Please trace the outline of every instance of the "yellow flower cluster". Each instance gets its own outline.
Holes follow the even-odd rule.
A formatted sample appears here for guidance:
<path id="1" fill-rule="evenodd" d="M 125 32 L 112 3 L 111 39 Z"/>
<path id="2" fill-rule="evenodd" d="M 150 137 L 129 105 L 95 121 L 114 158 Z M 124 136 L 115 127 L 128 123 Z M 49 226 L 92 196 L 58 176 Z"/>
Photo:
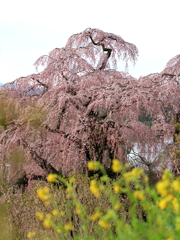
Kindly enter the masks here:
<path id="1" fill-rule="evenodd" d="M 64 230 L 68 231 L 73 230 L 74 230 L 74 227 L 72 223 L 70 222 L 64 225 Z"/>
<path id="2" fill-rule="evenodd" d="M 177 198 L 174 197 L 172 201 L 172 205 L 175 213 L 178 213 L 179 211 L 179 203 L 177 199 Z"/>
<path id="3" fill-rule="evenodd" d="M 179 211 L 179 203 L 177 197 L 176 199 L 176 194 L 179 193 L 180 193 L 180 180 L 178 179 L 177 179 L 173 181 L 172 178 L 172 174 L 168 171 L 166 170 L 163 175 L 162 178 L 163 179 L 156 184 L 156 188 L 158 193 L 162 198 L 158 203 L 159 208 L 163 210 L 169 207 L 173 209 L 175 213 L 178 213 Z"/>
<path id="4" fill-rule="evenodd" d="M 113 172 L 118 173 L 122 170 L 122 166 L 119 160 L 117 159 L 113 159 L 112 161 L 112 165 L 111 169 L 112 167 Z"/>
<path id="5" fill-rule="evenodd" d="M 53 226 L 52 220 L 47 218 L 47 220 L 46 218 L 43 222 L 43 224 L 45 228 L 52 228 Z"/>
<path id="6" fill-rule="evenodd" d="M 68 203 L 72 204 L 76 213 L 82 221 L 88 217 L 92 225 L 102 229 L 99 231 L 105 231 L 113 226 L 113 229 L 121 229 L 125 227 L 131 231 L 131 225 L 125 224 L 119 217 L 124 206 L 124 203 L 121 203 L 119 197 L 119 193 L 125 193 L 128 197 L 129 202 L 135 204 L 132 206 L 141 206 L 150 217 L 155 213 L 155 217 L 153 219 L 152 224 L 157 227 L 157 231 L 163 232 L 166 223 L 164 220 L 166 215 L 173 212 L 174 216 L 173 220 L 174 222 L 167 234 L 165 233 L 163 239 L 172 240 L 175 234 L 172 231 L 180 231 L 180 219 L 179 215 L 180 209 L 179 201 L 180 187 L 180 178 L 173 179 L 172 175 L 169 171 L 165 171 L 162 177 L 162 180 L 157 183 L 155 189 L 151 189 L 149 184 L 143 184 L 148 181 L 143 169 L 135 168 L 127 172 L 124 171 L 129 168 L 125 166 L 124 170 L 119 160 L 113 158 L 112 167 L 113 172 L 117 173 L 121 172 L 121 177 L 112 181 L 107 178 L 109 177 L 105 175 L 99 180 L 93 178 L 90 182 L 89 188 L 91 192 L 96 198 L 105 197 L 109 198 L 111 206 L 106 213 L 98 207 L 94 209 L 92 215 L 88 215 L 88 212 L 86 206 L 84 207 L 83 203 L 78 200 L 73 184 L 76 180 L 74 177 L 69 178 L 66 183 L 67 188 L 65 189 L 66 198 L 70 199 Z M 40 212 L 36 212 L 36 217 L 42 222 L 43 226 L 51 231 L 55 231 L 57 236 L 60 237 L 57 233 L 61 234 L 68 238 L 69 232 L 75 230 L 71 217 L 69 220 L 69 212 L 65 213 L 61 208 L 56 207 L 52 209 L 48 207 L 47 209 L 51 209 L 47 215 Z M 50 193 L 50 189 L 47 187 L 40 188 L 37 192 L 38 197 L 42 200 L 44 204 L 53 200 Z M 97 170 L 99 169 L 104 170 L 101 164 L 95 161 L 90 161 L 88 164 L 88 170 Z M 48 182 L 54 182 L 58 179 L 56 174 L 50 174 L 47 178 Z M 36 234 L 30 231 L 27 237 L 32 239 Z M 159 207 L 159 217 L 156 216 L 156 211 Z M 67 216 L 62 220 L 66 220 L 61 222 L 61 217 L 65 215 Z M 168 226 L 172 224 L 169 221 Z M 67 209 L 66 206 L 62 209 Z M 52 205 L 53 206 L 60 206 L 58 205 Z M 150 198 L 153 201 L 149 201 Z M 156 206 L 154 203 L 155 200 Z M 129 206 L 130 210 L 131 206 Z"/>
<path id="7" fill-rule="evenodd" d="M 167 180 L 163 180 L 165 181 L 159 181 L 156 186 L 157 190 L 158 193 L 162 196 L 166 196 L 169 192 L 170 188 L 169 190 L 170 185 L 169 187 L 169 181 Z"/>
<path id="8" fill-rule="evenodd" d="M 115 210 L 111 209 L 110 208 L 107 212 L 107 214 L 101 217 L 98 222 L 98 226 L 99 224 L 102 228 L 107 229 L 111 227 L 111 223 L 110 225 L 111 220 L 112 220 L 116 219 L 117 215 L 115 214 L 117 214 Z"/>
<path id="9" fill-rule="evenodd" d="M 82 209 L 80 205 L 81 204 L 76 204 L 76 214 L 81 215 L 82 211 Z"/>
<path id="10" fill-rule="evenodd" d="M 172 173 L 170 172 L 171 171 L 165 170 L 162 177 L 162 180 L 166 180 L 170 181 L 172 178 Z"/>
<path id="11" fill-rule="evenodd" d="M 174 180 L 172 184 L 172 186 L 175 191 L 180 193 L 180 181 L 178 180 Z"/>
<path id="12" fill-rule="evenodd" d="M 57 179 L 58 175 L 56 174 L 49 174 L 47 178 L 47 181 L 51 183 L 57 182 Z"/>
<path id="13" fill-rule="evenodd" d="M 59 227 L 57 227 L 56 230 L 57 233 L 62 233 L 62 229 Z"/>
<path id="14" fill-rule="evenodd" d="M 106 220 L 101 219 L 101 220 L 98 221 L 98 223 L 101 227 L 106 229 L 110 228 L 110 223 Z"/>
<path id="15" fill-rule="evenodd" d="M 59 215 L 59 211 L 56 209 L 55 208 L 52 212 L 52 214 L 54 217 L 58 217 Z"/>
<path id="16" fill-rule="evenodd" d="M 121 189 L 121 187 L 117 184 L 116 183 L 113 187 L 113 189 L 115 193 L 119 193 Z"/>
<path id="17" fill-rule="evenodd" d="M 36 232 L 29 232 L 27 236 L 28 239 L 30 239 L 34 238 L 36 234 L 34 233 Z"/>
<path id="18" fill-rule="evenodd" d="M 90 218 L 91 221 L 95 221 L 101 217 L 102 214 L 98 209 Z"/>
<path id="19" fill-rule="evenodd" d="M 72 184 L 76 181 L 76 178 L 74 177 L 70 177 L 69 179 L 69 183 Z"/>
<path id="20" fill-rule="evenodd" d="M 100 162 L 96 161 L 89 161 L 88 164 L 88 169 L 91 171 L 95 171 L 99 170 L 100 166 Z"/>
<path id="21" fill-rule="evenodd" d="M 36 214 L 35 214 L 37 218 L 41 221 L 43 221 L 44 217 L 44 214 L 41 212 L 36 212 Z"/>
<path id="22" fill-rule="evenodd" d="M 70 185 L 69 184 L 66 190 L 66 198 L 69 199 L 71 198 L 73 191 L 73 187 Z"/>
<path id="23" fill-rule="evenodd" d="M 43 201 L 46 201 L 50 199 L 51 197 L 50 190 L 46 185 L 45 187 L 38 189 L 37 192 L 38 197 Z"/>
<path id="24" fill-rule="evenodd" d="M 170 195 L 168 195 L 161 199 L 159 203 L 158 204 L 159 207 L 163 210 L 167 207 L 170 202 L 171 204 L 171 202 L 173 198 L 173 196 L 169 194 Z"/>
<path id="25" fill-rule="evenodd" d="M 94 194 L 96 198 L 99 198 L 101 194 L 100 189 L 96 180 L 91 180 L 90 183 L 90 191 Z"/>
<path id="26" fill-rule="evenodd" d="M 143 191 L 137 190 L 133 193 L 133 194 L 135 198 L 141 200 L 141 201 L 145 200 L 145 196 Z"/>
<path id="27" fill-rule="evenodd" d="M 179 203 L 176 197 L 174 197 L 171 195 L 167 195 L 167 196 L 161 199 L 158 204 L 159 208 L 163 210 L 167 208 L 168 207 L 172 208 L 176 214 L 177 213 L 179 212 Z"/>
<path id="28" fill-rule="evenodd" d="M 134 168 L 129 172 L 124 173 L 124 177 L 125 181 L 130 182 L 136 179 L 140 179 L 140 178 L 144 172 L 144 170 L 142 169 Z"/>
<path id="29" fill-rule="evenodd" d="M 52 228 L 54 227 L 54 223 L 52 218 L 54 217 L 58 217 L 59 215 L 59 211 L 56 209 L 55 208 L 52 212 L 52 214 L 50 213 L 46 214 L 46 216 L 44 216 L 44 214 L 40 212 L 36 212 L 36 215 L 40 221 L 43 221 L 43 226 L 46 228 Z"/>
<path id="30" fill-rule="evenodd" d="M 57 220 L 59 220 L 60 215 L 61 217 L 65 215 L 65 212 L 61 210 L 60 212 L 58 209 L 54 209 L 50 212 L 52 213 L 48 213 L 45 215 L 41 212 L 36 212 L 36 216 L 42 223 L 44 227 L 44 228 L 51 229 L 59 233 L 67 234 L 68 231 L 73 230 L 74 230 L 74 227 L 72 223 L 70 222 L 67 223 L 63 225 L 59 224 L 57 226 Z M 35 235 L 35 233 L 31 232 L 29 232 L 27 236 L 27 238 L 33 238 Z M 48 190 L 47 192 L 49 192 Z"/>

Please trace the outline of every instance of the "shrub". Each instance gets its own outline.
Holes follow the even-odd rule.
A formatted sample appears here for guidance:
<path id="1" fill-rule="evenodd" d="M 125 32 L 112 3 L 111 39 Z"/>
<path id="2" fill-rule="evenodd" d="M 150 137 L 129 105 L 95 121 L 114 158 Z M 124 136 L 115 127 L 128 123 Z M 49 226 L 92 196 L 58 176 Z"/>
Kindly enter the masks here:
<path id="1" fill-rule="evenodd" d="M 105 173 L 103 166 L 92 162 L 88 165 L 92 171 L 99 168 L 104 174 L 99 180 L 96 176 L 90 179 L 80 175 L 65 180 L 57 175 L 48 175 L 49 182 L 55 182 L 58 180 L 65 181 L 67 186 L 66 190 L 59 189 L 59 193 L 53 186 L 43 186 L 37 190 L 37 194 L 42 204 L 41 208 L 35 214 L 39 223 L 37 228 L 31 230 L 28 234 L 28 239 L 80 239 L 87 240 L 104 239 L 108 240 L 115 239 L 139 239 L 179 239 L 180 233 L 180 214 L 179 210 L 180 198 L 180 179 L 174 179 L 172 174 L 169 171 L 165 170 L 161 180 L 157 183 L 155 187 L 150 187 L 147 176 L 142 169 L 135 168 L 130 171 L 126 171 L 129 166 L 121 166 L 119 161 L 114 159 L 112 169 L 116 172 L 120 172 L 121 176 L 115 180 L 111 180 Z M 61 192 L 61 198 L 57 199 L 60 194 Z M 41 228 L 41 234 L 38 233 Z"/>

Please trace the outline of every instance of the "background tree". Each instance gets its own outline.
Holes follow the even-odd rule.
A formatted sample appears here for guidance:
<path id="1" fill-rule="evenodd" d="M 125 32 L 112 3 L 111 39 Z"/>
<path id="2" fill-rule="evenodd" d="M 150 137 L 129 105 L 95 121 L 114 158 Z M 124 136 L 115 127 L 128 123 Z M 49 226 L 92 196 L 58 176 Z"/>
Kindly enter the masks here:
<path id="1" fill-rule="evenodd" d="M 35 63 L 36 67 L 43 64 L 45 68 L 41 73 L 19 78 L 13 82 L 4 86 L 1 91 L 15 99 L 21 107 L 21 114 L 19 118 L 7 127 L 0 137 L 0 141 L 2 145 L 2 160 L 8 162 L 14 148 L 22 149 L 26 156 L 22 167 L 28 179 L 32 180 L 37 175 L 45 176 L 50 172 L 61 172 L 66 175 L 76 172 L 81 173 L 87 173 L 87 161 L 92 160 L 101 161 L 107 169 L 111 167 L 111 160 L 116 157 L 125 163 L 129 161 L 132 166 L 141 166 L 151 173 L 155 170 L 161 171 L 160 166 L 171 167 L 175 166 L 169 155 L 170 146 L 166 144 L 166 140 L 173 136 L 175 130 L 174 124 L 171 120 L 173 116 L 177 116 L 179 109 L 179 88 L 178 57 L 173 66 L 173 73 L 166 67 L 162 73 L 148 75 L 137 80 L 125 72 L 116 71 L 117 59 L 136 62 L 138 51 L 135 45 L 125 42 L 121 37 L 95 29 L 86 29 L 84 32 L 70 36 L 65 48 L 52 50 L 48 56 L 42 56 Z M 139 121 L 140 117 L 145 112 L 151 120 L 151 125 Z M 138 146 L 138 150 L 134 148 L 135 142 Z M 164 73 L 176 75 L 172 77 Z"/>

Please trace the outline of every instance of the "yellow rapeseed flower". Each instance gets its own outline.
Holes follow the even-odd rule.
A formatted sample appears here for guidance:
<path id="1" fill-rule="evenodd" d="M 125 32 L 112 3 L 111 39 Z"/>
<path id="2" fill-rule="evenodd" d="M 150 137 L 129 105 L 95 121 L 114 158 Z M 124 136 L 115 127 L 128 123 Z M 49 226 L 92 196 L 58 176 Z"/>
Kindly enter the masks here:
<path id="1" fill-rule="evenodd" d="M 59 227 L 57 227 L 56 232 L 58 233 L 62 233 L 62 229 Z"/>
<path id="2" fill-rule="evenodd" d="M 163 180 L 165 181 L 159 181 L 156 185 L 157 192 L 162 196 L 166 196 L 169 192 L 170 185 L 168 184 L 170 184 L 168 180 Z"/>
<path id="3" fill-rule="evenodd" d="M 133 168 L 131 172 L 132 176 L 133 176 L 139 179 L 144 172 L 144 169 L 137 168 Z"/>
<path id="4" fill-rule="evenodd" d="M 75 182 L 76 180 L 76 178 L 74 177 L 70 177 L 69 179 L 69 183 L 71 183 L 71 184 Z"/>
<path id="5" fill-rule="evenodd" d="M 95 221 L 101 217 L 102 214 L 99 210 L 93 214 L 90 218 L 91 221 Z"/>
<path id="6" fill-rule="evenodd" d="M 99 170 L 100 164 L 98 161 L 89 161 L 88 164 L 88 169 L 91 171 L 95 171 Z"/>
<path id="7" fill-rule="evenodd" d="M 66 198 L 69 199 L 71 198 L 73 190 L 73 187 L 70 185 L 69 184 L 66 190 Z"/>
<path id="8" fill-rule="evenodd" d="M 122 166 L 119 160 L 117 159 L 113 159 L 112 162 L 112 168 L 113 172 L 118 173 L 122 170 Z"/>
<path id="9" fill-rule="evenodd" d="M 173 198 L 172 203 L 173 208 L 175 213 L 178 213 L 179 211 L 179 203 L 177 199 L 178 198 Z"/>
<path id="10" fill-rule="evenodd" d="M 37 194 L 40 199 L 44 201 L 49 200 L 51 197 L 50 193 L 50 189 L 46 186 L 37 190 Z"/>
<path id="11" fill-rule="evenodd" d="M 76 214 L 80 215 L 82 211 L 80 206 L 76 206 Z"/>
<path id="12" fill-rule="evenodd" d="M 172 186 L 173 188 L 176 192 L 180 192 L 180 181 L 178 180 L 176 180 L 172 182 Z"/>
<path id="13" fill-rule="evenodd" d="M 131 180 L 132 182 L 134 178 L 131 174 L 131 172 L 126 172 L 125 174 L 124 172 L 124 177 L 125 181 L 130 182 Z"/>
<path id="14" fill-rule="evenodd" d="M 35 214 L 37 218 L 41 221 L 44 219 L 44 214 L 41 212 L 36 212 L 36 214 Z"/>
<path id="15" fill-rule="evenodd" d="M 119 193 L 121 189 L 122 188 L 118 185 L 114 185 L 113 188 L 113 189 L 115 193 Z"/>
<path id="16" fill-rule="evenodd" d="M 74 230 L 74 228 L 71 222 L 69 223 L 68 223 L 64 225 L 64 229 L 67 231 Z"/>
<path id="17" fill-rule="evenodd" d="M 139 179 L 143 173 L 145 171 L 143 169 L 135 168 L 134 168 L 129 172 L 124 173 L 124 177 L 127 182 L 130 182 L 136 179 Z"/>
<path id="18" fill-rule="evenodd" d="M 138 190 L 133 193 L 134 197 L 142 201 L 143 200 L 145 200 L 145 196 L 143 191 L 140 191 Z"/>
<path id="19" fill-rule="evenodd" d="M 158 205 L 160 209 L 164 210 L 167 206 L 167 200 L 166 199 L 162 199 L 159 203 Z"/>
<path id="20" fill-rule="evenodd" d="M 31 239 L 35 237 L 36 233 L 34 232 L 29 232 L 27 236 L 27 238 Z"/>
<path id="21" fill-rule="evenodd" d="M 47 181 L 51 183 L 56 182 L 57 182 L 57 178 L 59 176 L 56 174 L 49 174 L 47 178 Z"/>
<path id="22" fill-rule="evenodd" d="M 102 219 L 101 218 L 98 222 L 98 223 L 101 227 L 106 229 L 110 228 L 110 226 L 109 222 Z"/>
<path id="23" fill-rule="evenodd" d="M 70 185 L 69 185 L 66 190 L 66 193 L 72 193 L 73 189 L 74 188 Z"/>
<path id="24" fill-rule="evenodd" d="M 53 224 L 52 226 L 52 221 L 49 219 L 45 219 L 43 222 L 44 227 L 47 228 L 52 228 Z"/>
<path id="25" fill-rule="evenodd" d="M 90 185 L 90 190 L 95 196 L 95 197 L 99 198 L 101 194 L 100 191 L 100 190 L 97 184 L 96 180 L 91 180 Z"/>
<path id="26" fill-rule="evenodd" d="M 174 198 L 173 195 L 169 194 L 167 195 L 162 199 L 161 200 L 158 205 L 159 205 L 159 206 L 162 210 L 166 208 L 168 205 L 169 207 L 172 202 Z M 176 206 L 177 208 L 177 205 L 174 205 L 174 208 Z M 175 201 L 174 204 L 176 204 Z"/>
<path id="27" fill-rule="evenodd" d="M 169 194 L 164 198 L 168 201 L 166 202 L 171 202 L 173 199 L 174 198 L 172 194 Z"/>
<path id="28" fill-rule="evenodd" d="M 58 217 L 59 215 L 59 211 L 56 209 L 55 208 L 52 212 L 52 214 L 54 217 Z"/>
<path id="29" fill-rule="evenodd" d="M 171 180 L 172 176 L 172 173 L 170 171 L 166 170 L 165 170 L 162 177 L 162 180 Z"/>

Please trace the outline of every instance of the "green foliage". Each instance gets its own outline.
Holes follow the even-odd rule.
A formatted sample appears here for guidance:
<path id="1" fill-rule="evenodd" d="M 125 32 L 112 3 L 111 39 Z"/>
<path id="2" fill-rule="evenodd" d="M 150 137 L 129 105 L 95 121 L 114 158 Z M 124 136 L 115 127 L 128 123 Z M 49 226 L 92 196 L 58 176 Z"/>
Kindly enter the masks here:
<path id="1" fill-rule="evenodd" d="M 5 94 L 0 94 L 0 126 L 2 130 L 6 130 L 7 127 L 10 122 L 16 119 L 18 119 L 19 115 L 18 106 L 16 104 L 16 100 L 12 98 L 9 96 L 3 95 Z"/>
<path id="2" fill-rule="evenodd" d="M 112 182 L 105 174 L 101 180 L 94 179 L 90 180 L 89 195 L 88 203 L 80 200 L 77 188 L 77 179 L 69 179 L 65 193 L 66 203 L 63 209 L 60 209 L 54 199 L 49 188 L 45 187 L 38 190 L 38 196 L 46 207 L 46 204 L 49 208 L 44 215 L 44 218 L 39 219 L 46 230 L 48 229 L 54 233 L 53 239 L 83 239 L 87 240 L 98 239 L 104 239 L 108 240 L 115 239 L 150 239 L 179 239 L 180 235 L 180 216 L 179 212 L 180 202 L 180 179 L 173 179 L 172 175 L 169 171 L 165 171 L 162 177 L 162 180 L 157 183 L 156 188 L 150 188 L 147 177 L 142 169 L 133 169 L 129 172 L 118 163 L 118 160 L 114 160 L 112 168 L 114 172 L 121 172 L 122 177 Z M 90 206 L 88 205 L 91 193 L 97 201 L 101 199 L 104 205 L 98 206 L 95 204 Z M 49 182 L 56 182 L 59 176 L 52 174 L 48 176 Z M 97 164 L 89 164 L 91 170 L 94 166 L 97 170 Z M 125 201 L 120 200 L 122 193 L 126 196 Z M 99 163 L 99 169 L 105 170 Z M 143 213 L 146 219 L 143 219 Z M 43 192 L 46 188 L 47 192 Z"/>
<path id="3" fill-rule="evenodd" d="M 127 172 L 128 166 L 122 166 L 118 160 L 114 160 L 112 168 L 114 172 L 122 174 L 118 179 L 112 180 L 106 175 L 102 165 L 90 162 L 88 167 L 102 170 L 103 178 L 95 177 L 90 179 L 82 175 L 73 176 L 65 180 L 55 174 L 50 174 L 47 179 L 49 183 L 38 185 L 37 184 L 26 193 L 22 195 L 12 195 L 10 193 L 6 199 L 9 203 L 9 218 L 13 224 L 13 231 L 19 232 L 15 239 L 26 239 L 26 238 L 39 240 L 50 239 L 74 239 L 93 240 L 104 239 L 109 240 L 113 239 L 118 240 L 134 239 L 141 240 L 163 239 L 170 240 L 178 240 L 180 236 L 180 179 L 175 179 L 169 171 L 165 170 L 161 180 L 153 187 L 149 185 L 148 178 L 142 169 L 133 169 Z M 67 187 L 65 190 L 51 184 L 57 182 L 58 179 L 65 182 Z"/>

